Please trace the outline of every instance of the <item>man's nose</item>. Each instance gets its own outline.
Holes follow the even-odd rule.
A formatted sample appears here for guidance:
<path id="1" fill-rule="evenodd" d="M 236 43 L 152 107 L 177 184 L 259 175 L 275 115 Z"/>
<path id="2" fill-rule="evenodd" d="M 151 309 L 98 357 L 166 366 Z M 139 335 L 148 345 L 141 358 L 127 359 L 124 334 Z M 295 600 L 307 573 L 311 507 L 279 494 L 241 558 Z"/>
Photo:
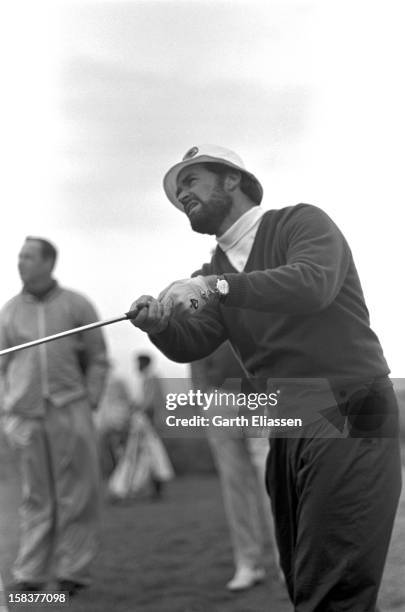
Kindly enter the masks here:
<path id="1" fill-rule="evenodd" d="M 191 196 L 187 189 L 186 188 L 182 188 L 179 193 L 178 195 L 178 199 L 179 201 L 183 206 L 190 200 Z"/>

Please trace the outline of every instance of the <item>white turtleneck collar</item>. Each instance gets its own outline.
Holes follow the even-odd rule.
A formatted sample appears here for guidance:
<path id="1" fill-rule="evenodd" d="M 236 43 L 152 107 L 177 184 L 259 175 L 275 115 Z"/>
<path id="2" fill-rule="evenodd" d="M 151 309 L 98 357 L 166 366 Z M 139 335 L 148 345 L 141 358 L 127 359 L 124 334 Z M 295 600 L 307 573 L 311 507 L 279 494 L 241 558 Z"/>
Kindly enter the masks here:
<path id="1" fill-rule="evenodd" d="M 260 206 L 254 206 L 236 220 L 233 225 L 223 234 L 217 238 L 217 243 L 227 256 L 234 268 L 240 272 L 244 269 L 248 258 L 262 217 L 265 212 Z"/>

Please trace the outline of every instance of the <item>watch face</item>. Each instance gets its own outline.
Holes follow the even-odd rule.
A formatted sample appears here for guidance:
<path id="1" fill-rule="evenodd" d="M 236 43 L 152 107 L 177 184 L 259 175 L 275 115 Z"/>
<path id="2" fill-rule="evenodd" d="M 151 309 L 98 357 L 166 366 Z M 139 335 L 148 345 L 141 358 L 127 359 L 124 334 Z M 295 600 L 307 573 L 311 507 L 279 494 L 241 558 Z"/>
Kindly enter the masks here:
<path id="1" fill-rule="evenodd" d="M 229 292 L 229 286 L 228 282 L 224 279 L 218 279 L 216 287 L 218 291 L 221 295 L 227 295 Z"/>

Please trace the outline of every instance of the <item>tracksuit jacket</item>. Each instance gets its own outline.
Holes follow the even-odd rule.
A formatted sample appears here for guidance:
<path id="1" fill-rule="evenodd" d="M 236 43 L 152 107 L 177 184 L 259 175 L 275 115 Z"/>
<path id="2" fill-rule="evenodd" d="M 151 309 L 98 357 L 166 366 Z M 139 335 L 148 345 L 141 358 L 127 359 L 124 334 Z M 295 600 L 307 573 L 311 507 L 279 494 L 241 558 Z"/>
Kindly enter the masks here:
<path id="1" fill-rule="evenodd" d="M 75 400 L 87 397 L 91 406 L 95 409 L 99 401 L 108 367 L 105 344 L 100 330 L 92 330 L 86 332 L 17 352 L 0 358 L 0 399 L 0 406 L 5 412 L 29 416 L 42 416 L 47 398 L 56 406 L 64 406 Z M 0 314 L 0 345 L 2 349 L 93 322 L 97 320 L 97 314 L 89 301 L 78 293 L 62 288 L 57 283 L 52 290 L 41 300 L 24 290 L 6 303 Z"/>

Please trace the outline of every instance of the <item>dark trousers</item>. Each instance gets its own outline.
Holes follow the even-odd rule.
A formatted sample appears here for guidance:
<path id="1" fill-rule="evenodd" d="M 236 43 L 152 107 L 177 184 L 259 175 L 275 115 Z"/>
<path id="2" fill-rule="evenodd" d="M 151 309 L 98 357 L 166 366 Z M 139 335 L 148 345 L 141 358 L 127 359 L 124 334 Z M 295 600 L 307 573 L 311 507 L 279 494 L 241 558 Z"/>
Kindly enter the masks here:
<path id="1" fill-rule="evenodd" d="M 313 437 L 308 429 L 303 436 L 295 438 L 272 438 L 270 452 L 267 463 L 266 482 L 271 498 L 281 565 L 285 575 L 288 591 L 296 612 L 374 612 L 391 535 L 401 487 L 401 468 L 398 438 L 393 434 L 392 417 L 396 409 L 396 401 L 391 388 L 379 395 L 383 413 L 386 407 L 391 416 L 389 432 L 382 429 L 384 436 L 370 430 L 363 437 L 358 429 L 352 432 L 353 437 L 324 437 L 317 424 L 313 428 Z M 372 402 L 377 403 L 374 395 Z"/>

